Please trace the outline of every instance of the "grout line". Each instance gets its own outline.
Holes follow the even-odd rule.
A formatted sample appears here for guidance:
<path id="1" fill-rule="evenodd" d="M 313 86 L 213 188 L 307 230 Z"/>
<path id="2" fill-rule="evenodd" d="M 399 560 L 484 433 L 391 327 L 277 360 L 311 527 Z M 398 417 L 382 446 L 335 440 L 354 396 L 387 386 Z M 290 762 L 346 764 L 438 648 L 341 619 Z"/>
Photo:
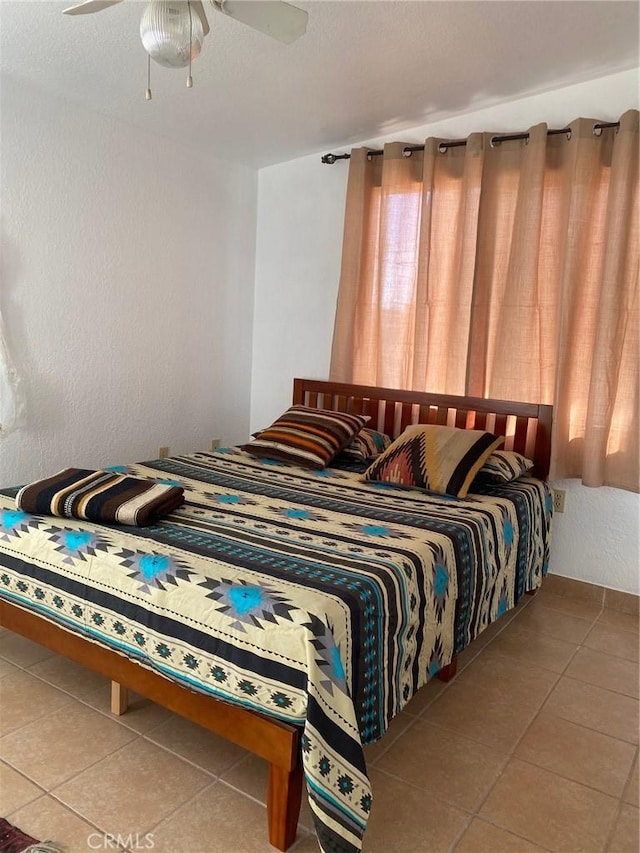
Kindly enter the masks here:
<path id="1" fill-rule="evenodd" d="M 486 816 L 482 816 L 476 815 L 477 819 L 485 822 L 498 829 L 502 832 L 508 833 L 530 844 L 534 844 L 539 848 L 546 853 L 553 853 L 553 848 L 546 847 L 539 841 L 534 841 L 529 837 L 522 835 L 511 828 L 507 828 L 497 823 L 492 819 Z"/>
<path id="2" fill-rule="evenodd" d="M 631 781 L 636 763 L 640 761 L 640 749 L 637 745 L 636 749 L 634 759 L 631 764 L 631 766 L 623 787 L 621 798 L 622 802 L 628 805 L 632 805 L 625 802 L 624 797 Z"/>
<path id="3" fill-rule="evenodd" d="M 464 826 L 459 832 L 454 839 L 449 849 L 450 853 L 454 851 L 462 840 L 471 826 L 471 825 L 476 818 L 476 815 L 470 815 L 468 820 Z"/>
<path id="4" fill-rule="evenodd" d="M 205 768 L 195 762 L 195 761 L 167 746 L 151 739 L 146 736 L 146 734 L 141 734 L 140 737 L 152 745 L 162 750 L 168 754 L 182 761 L 210 777 L 213 782 L 220 781 L 220 776 L 212 771 Z"/>
<path id="5" fill-rule="evenodd" d="M 20 806 L 15 809 L 10 813 L 14 813 L 38 799 L 44 794 L 48 793 L 47 789 L 24 773 L 21 769 L 13 766 L 7 759 L 0 756 L 0 764 L 3 764 L 19 775 L 24 779 L 37 788 L 39 792 L 30 800 L 23 802 Z M 8 818 L 9 814 L 6 815 Z"/>
<path id="6" fill-rule="evenodd" d="M 79 812 L 50 791 L 45 791 L 42 796 L 37 798 L 26 805 L 32 805 L 45 797 L 50 797 L 67 811 L 71 813 L 95 829 L 102 834 L 105 832 L 102 828 L 98 826 L 95 822 Z M 8 820 L 11 816 L 17 814 L 23 806 L 6 816 Z M 64 846 L 63 850 L 67 848 Z"/>
<path id="7" fill-rule="evenodd" d="M 516 756 L 512 756 L 515 760 L 548 774 L 555 776 L 608 798 L 619 803 L 622 802 L 621 797 L 596 787 L 586 782 L 577 780 L 575 778 L 567 776 L 557 771 L 538 765 L 527 759 Z"/>
<path id="8" fill-rule="evenodd" d="M 609 851 L 611 843 L 618 825 L 624 803 L 622 799 L 620 799 L 614 816 L 611 822 L 608 833 L 607 833 L 603 849 L 605 851 Z M 617 851 L 612 851 L 612 853 L 617 853 Z"/>
<path id="9" fill-rule="evenodd" d="M 249 793 L 234 785 L 230 782 L 223 779 L 219 779 L 219 783 L 232 790 L 242 795 L 246 798 L 266 809 L 266 802 L 261 800 Z M 304 794 L 304 788 L 303 790 L 303 796 Z"/>
<path id="10" fill-rule="evenodd" d="M 420 721 L 421 717 L 407 714 L 410 720 L 406 727 L 402 731 L 395 735 L 389 741 L 387 747 L 382 750 L 379 755 L 372 759 L 367 760 L 366 753 L 365 755 L 365 759 L 367 767 L 371 766 L 375 767 L 379 761 L 397 741 Z M 379 743 L 387 737 L 388 731 L 378 740 L 373 743 Z M 397 719 L 397 715 L 396 717 L 392 719 Z"/>
<path id="11" fill-rule="evenodd" d="M 148 832 L 152 833 L 172 816 L 174 815 L 182 809 L 192 804 L 195 799 L 219 783 L 217 780 L 212 780 L 209 784 L 205 785 L 185 801 L 167 812 L 160 819 L 160 820 L 152 824 L 147 831 Z"/>
<path id="12" fill-rule="evenodd" d="M 472 818 L 476 816 L 476 812 L 468 807 L 451 801 L 437 793 L 428 792 L 430 800 L 434 800 L 444 805 L 455 808 Z M 376 767 L 376 772 L 393 780 L 399 782 L 412 789 L 423 793 L 427 793 L 426 789 L 420 785 L 379 767 Z M 375 789 L 373 792 L 374 803 L 375 801 Z"/>
<path id="13" fill-rule="evenodd" d="M 609 687 L 604 686 L 600 683 L 595 683 L 591 681 L 586 681 L 575 676 L 563 672 L 563 677 L 580 684 L 596 688 L 607 692 L 619 697 L 622 697 L 637 703 L 640 703 L 640 701 L 637 697 L 626 694 Z M 635 745 L 636 741 L 626 741 Z M 594 729 L 595 732 L 600 730 Z M 586 728 L 590 728 L 589 726 L 585 726 Z"/>

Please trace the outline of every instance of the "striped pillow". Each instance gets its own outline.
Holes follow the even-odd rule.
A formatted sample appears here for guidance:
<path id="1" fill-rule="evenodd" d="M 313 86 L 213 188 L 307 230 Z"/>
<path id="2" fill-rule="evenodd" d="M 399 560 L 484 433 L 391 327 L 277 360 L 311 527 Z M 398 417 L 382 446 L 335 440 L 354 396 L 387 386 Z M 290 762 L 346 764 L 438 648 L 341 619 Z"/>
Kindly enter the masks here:
<path id="1" fill-rule="evenodd" d="M 293 405 L 270 426 L 260 432 L 255 440 L 243 446 L 244 450 L 256 456 L 278 459 L 314 469 L 324 468 L 335 456 L 349 444 L 354 437 L 371 418 L 367 416 L 353 415 L 341 412 Z"/>
<path id="2" fill-rule="evenodd" d="M 387 434 L 371 429 L 365 427 L 353 438 L 351 442 L 343 451 L 343 456 L 347 456 L 350 458 L 365 461 L 378 457 L 383 452 L 390 446 L 392 440 Z"/>
<path id="3" fill-rule="evenodd" d="M 524 474 L 534 466 L 533 462 L 515 451 L 497 450 L 492 453 L 478 472 L 477 481 L 492 484 L 499 484 L 511 482 Z"/>
<path id="4" fill-rule="evenodd" d="M 415 425 L 407 428 L 404 432 L 365 472 L 362 479 L 392 483 L 465 498 L 471 482 L 493 450 L 503 442 L 504 437 L 477 430 L 467 430 L 437 425 Z"/>

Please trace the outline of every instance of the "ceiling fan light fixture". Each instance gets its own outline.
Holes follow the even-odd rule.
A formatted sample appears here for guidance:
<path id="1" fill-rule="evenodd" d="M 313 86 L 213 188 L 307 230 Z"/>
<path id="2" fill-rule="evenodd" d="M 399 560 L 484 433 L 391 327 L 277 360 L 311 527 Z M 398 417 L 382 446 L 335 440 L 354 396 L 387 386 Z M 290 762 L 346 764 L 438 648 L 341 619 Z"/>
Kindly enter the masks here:
<path id="1" fill-rule="evenodd" d="M 171 68 L 179 68 L 186 67 L 200 54 L 204 37 L 203 26 L 199 16 L 190 7 L 190 3 L 179 0 L 155 0 L 146 6 L 140 23 L 140 36 L 145 50 L 152 59 L 161 65 Z"/>

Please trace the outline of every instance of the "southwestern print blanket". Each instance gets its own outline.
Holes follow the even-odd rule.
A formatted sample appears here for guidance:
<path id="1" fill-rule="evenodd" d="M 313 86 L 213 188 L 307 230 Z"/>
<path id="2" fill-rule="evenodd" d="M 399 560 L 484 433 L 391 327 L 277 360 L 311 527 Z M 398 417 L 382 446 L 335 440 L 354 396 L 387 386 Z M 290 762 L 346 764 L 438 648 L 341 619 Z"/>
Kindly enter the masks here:
<path id="1" fill-rule="evenodd" d="M 461 500 L 360 480 L 357 471 L 336 469 L 310 470 L 250 455 L 235 447 L 122 467 L 122 473 L 184 488 L 186 503 L 165 520 L 137 529 L 31 514 L 15 508 L 16 489 L 0 492 L 0 596 L 123 654 L 189 687 L 302 726 L 303 767 L 320 845 L 324 853 L 359 851 L 372 801 L 362 747 L 383 735 L 390 721 L 420 687 L 488 625 L 516 603 L 521 594 L 540 585 L 546 567 L 552 501 L 547 486 L 529 478 Z"/>

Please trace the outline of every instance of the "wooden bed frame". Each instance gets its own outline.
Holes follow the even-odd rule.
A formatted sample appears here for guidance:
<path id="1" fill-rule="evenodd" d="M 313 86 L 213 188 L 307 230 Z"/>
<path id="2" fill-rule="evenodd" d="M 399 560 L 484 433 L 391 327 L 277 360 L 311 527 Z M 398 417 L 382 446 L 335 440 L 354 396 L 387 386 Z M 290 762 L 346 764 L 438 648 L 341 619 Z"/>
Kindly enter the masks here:
<path id="1" fill-rule="evenodd" d="M 121 715 L 127 708 L 127 687 L 265 759 L 269 766 L 267 809 L 269 842 L 283 852 L 295 841 L 303 784 L 303 776 L 299 741 L 301 729 L 187 689 L 118 654 L 5 601 L 0 599 L 0 625 L 44 646 L 110 679 L 112 683 L 111 711 Z M 396 438 L 410 423 L 433 423 L 488 430 L 506 436 L 505 447 L 524 453 L 536 463 L 532 473 L 545 480 L 549 472 L 552 406 L 414 392 L 305 379 L 294 379 L 293 403 L 371 415 L 370 426 Z M 455 660 L 438 674 L 446 681 L 455 674 Z"/>

